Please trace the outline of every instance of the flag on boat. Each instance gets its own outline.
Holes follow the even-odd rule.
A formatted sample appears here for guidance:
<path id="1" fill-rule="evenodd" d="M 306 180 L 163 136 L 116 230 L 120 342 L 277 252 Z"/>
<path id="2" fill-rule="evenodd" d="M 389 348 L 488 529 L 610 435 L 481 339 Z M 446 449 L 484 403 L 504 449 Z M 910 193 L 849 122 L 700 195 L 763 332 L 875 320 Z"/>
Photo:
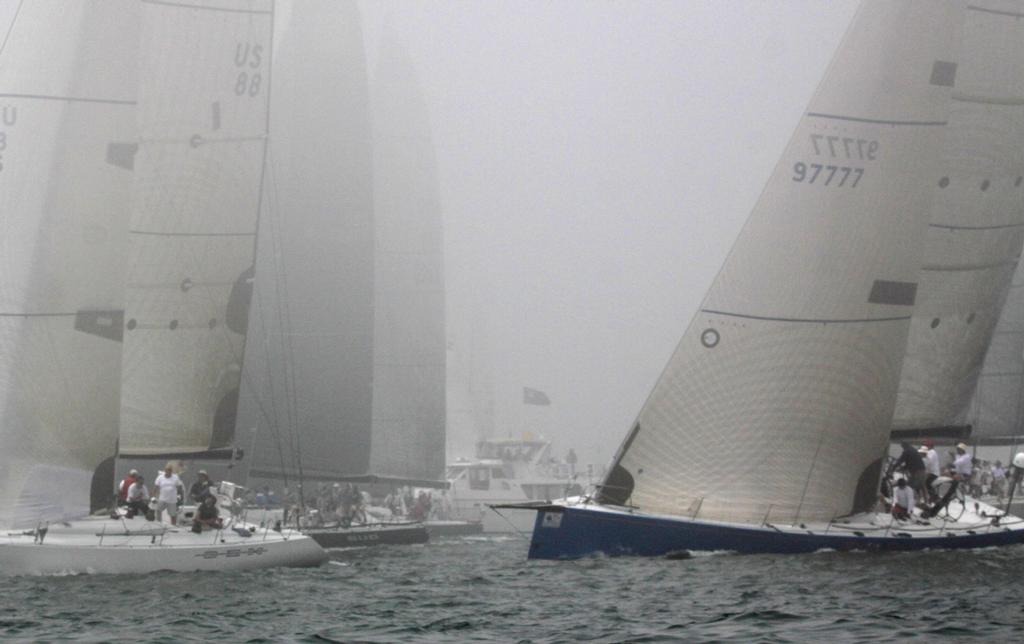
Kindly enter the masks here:
<path id="1" fill-rule="evenodd" d="M 550 399 L 544 392 L 527 387 L 523 387 L 523 400 L 524 404 L 541 405 L 550 405 Z"/>

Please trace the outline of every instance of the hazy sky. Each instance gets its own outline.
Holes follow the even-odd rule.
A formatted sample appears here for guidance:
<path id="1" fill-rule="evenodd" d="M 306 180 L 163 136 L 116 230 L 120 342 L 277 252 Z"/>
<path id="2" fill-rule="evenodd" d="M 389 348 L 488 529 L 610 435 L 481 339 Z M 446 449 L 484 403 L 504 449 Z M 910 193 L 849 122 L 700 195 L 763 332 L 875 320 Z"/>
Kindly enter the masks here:
<path id="1" fill-rule="evenodd" d="M 857 3 L 808 1 L 764 2 L 375 2 L 362 4 L 371 71 L 380 32 L 388 24 L 406 44 L 420 77 L 434 130 L 445 221 L 449 338 L 457 350 L 468 346 L 467 328 L 492 349 L 497 434 L 515 436 L 531 428 L 555 440 L 558 453 L 574 446 L 584 462 L 605 462 L 621 441 L 727 253 L 851 19 Z M 524 385 L 546 391 L 551 407 L 523 407 L 520 394 Z M 470 451 L 450 444 L 452 456 Z"/>

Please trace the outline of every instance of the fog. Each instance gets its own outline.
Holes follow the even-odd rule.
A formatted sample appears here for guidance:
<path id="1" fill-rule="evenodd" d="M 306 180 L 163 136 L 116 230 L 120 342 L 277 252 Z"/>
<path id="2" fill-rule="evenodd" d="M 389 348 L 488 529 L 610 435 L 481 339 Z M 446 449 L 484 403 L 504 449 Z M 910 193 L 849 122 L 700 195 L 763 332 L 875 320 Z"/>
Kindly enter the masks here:
<path id="1" fill-rule="evenodd" d="M 449 394 L 448 457 L 470 456 L 476 433 L 516 437 L 527 431 L 553 439 L 557 455 L 573 446 L 583 463 L 604 463 L 621 441 L 739 231 L 852 16 L 856 3 L 798 2 L 523 2 L 451 3 L 372 2 L 361 4 L 371 79 L 381 32 L 391 31 L 409 53 L 425 98 L 435 146 L 444 231 L 449 387 L 469 390 L 473 405 L 494 413 L 476 417 L 477 428 L 458 414 L 459 398 Z M 546 392 L 550 406 L 523 405 L 523 386 Z"/>

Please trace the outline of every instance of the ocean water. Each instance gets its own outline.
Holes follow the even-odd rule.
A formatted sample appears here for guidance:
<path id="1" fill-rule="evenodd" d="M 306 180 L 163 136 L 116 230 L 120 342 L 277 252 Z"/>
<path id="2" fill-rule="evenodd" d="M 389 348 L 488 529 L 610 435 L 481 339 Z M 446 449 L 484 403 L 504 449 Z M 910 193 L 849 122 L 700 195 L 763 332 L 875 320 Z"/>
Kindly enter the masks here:
<path id="1" fill-rule="evenodd" d="M 480 536 L 448 539 L 417 546 L 383 546 L 332 553 L 331 563 L 317 569 L 281 569 L 234 573 L 162 573 L 132 576 L 83 576 L 0 578 L 0 641 L 49 641 L 67 639 L 96 641 L 369 642 L 610 642 L 715 641 L 814 642 L 936 641 L 971 638 L 993 642 L 1020 641 L 1024 622 L 1024 547 L 953 552 L 883 553 L 822 552 L 809 555 L 706 555 L 684 560 L 624 558 L 594 558 L 570 562 L 526 561 L 527 541 L 517 536 Z"/>

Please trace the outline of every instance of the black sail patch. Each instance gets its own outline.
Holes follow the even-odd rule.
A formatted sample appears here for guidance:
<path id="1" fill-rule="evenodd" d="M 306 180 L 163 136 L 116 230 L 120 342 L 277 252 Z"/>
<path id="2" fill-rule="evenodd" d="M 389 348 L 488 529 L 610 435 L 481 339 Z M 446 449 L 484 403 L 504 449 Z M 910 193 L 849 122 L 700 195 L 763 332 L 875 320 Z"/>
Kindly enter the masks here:
<path id="1" fill-rule="evenodd" d="M 246 335 L 248 327 L 249 310 L 253 292 L 254 269 L 250 267 L 239 276 L 232 287 L 226 309 L 225 322 L 230 330 L 241 335 Z"/>
<path id="2" fill-rule="evenodd" d="M 917 283 L 880 280 L 875 280 L 868 298 L 868 303 L 879 304 L 913 306 L 916 299 Z"/>
<path id="3" fill-rule="evenodd" d="M 74 326 L 75 330 L 119 342 L 123 341 L 124 319 L 124 311 L 99 311 L 85 310 L 76 312 Z"/>

